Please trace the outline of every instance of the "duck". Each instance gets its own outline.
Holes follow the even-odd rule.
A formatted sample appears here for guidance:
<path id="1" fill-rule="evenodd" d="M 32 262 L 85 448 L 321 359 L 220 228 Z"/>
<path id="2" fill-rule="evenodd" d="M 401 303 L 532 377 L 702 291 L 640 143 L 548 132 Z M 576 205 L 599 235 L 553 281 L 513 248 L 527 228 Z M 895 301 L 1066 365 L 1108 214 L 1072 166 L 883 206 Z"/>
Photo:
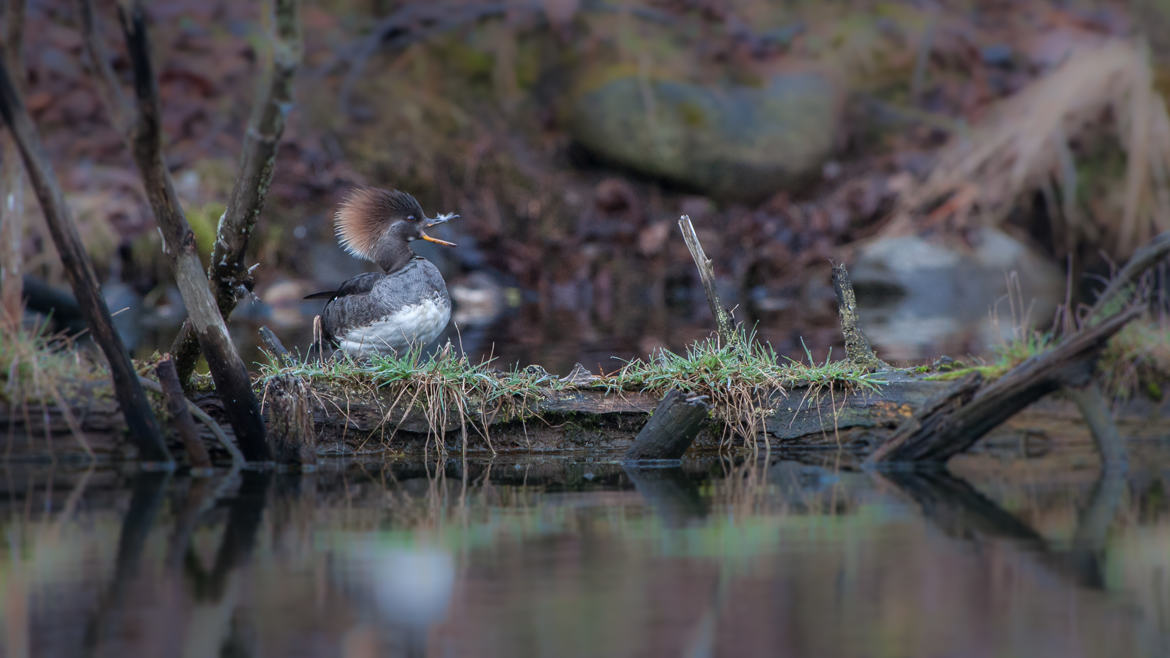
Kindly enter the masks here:
<path id="1" fill-rule="evenodd" d="M 304 299 L 328 299 L 320 316 L 324 338 L 340 351 L 356 358 L 400 354 L 411 348 L 424 346 L 435 340 L 448 325 L 453 305 L 445 282 L 437 266 L 414 252 L 410 243 L 421 240 L 453 248 L 456 244 L 428 235 L 425 231 L 460 216 L 448 213 L 427 217 L 416 199 L 404 190 L 361 187 L 349 190 L 340 204 L 334 218 L 335 233 L 341 247 L 354 257 L 375 263 L 382 271 L 363 273 L 344 281 L 337 289 L 310 294 Z"/>

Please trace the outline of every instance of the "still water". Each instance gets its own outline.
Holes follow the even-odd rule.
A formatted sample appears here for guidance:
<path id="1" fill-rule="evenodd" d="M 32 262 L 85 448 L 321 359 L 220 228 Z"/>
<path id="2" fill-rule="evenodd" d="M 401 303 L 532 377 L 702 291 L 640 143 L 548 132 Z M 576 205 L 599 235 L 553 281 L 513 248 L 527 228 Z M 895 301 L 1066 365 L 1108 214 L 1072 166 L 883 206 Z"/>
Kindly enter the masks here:
<path id="1" fill-rule="evenodd" d="M 308 474 L 238 473 L 199 478 L 66 467 L 0 465 L 0 649 L 4 656 L 649 656 L 1167 656 L 1170 645 L 1170 450 L 1151 447 L 1153 457 L 1137 457 L 1125 478 L 1099 478 L 1091 458 L 1048 467 L 1030 461 L 960 460 L 956 473 L 876 474 L 837 469 L 832 455 L 815 464 L 779 460 L 739 463 L 715 458 L 690 461 L 681 469 L 632 470 L 617 463 L 544 458 L 485 462 L 389 463 L 329 462 Z"/>

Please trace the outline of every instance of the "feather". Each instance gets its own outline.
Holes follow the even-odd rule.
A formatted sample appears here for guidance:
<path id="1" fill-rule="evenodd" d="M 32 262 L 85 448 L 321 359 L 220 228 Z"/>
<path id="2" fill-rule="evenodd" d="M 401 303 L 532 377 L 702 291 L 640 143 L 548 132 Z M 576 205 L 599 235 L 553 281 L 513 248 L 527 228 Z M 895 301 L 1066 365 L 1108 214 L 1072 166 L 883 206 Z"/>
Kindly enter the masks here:
<path id="1" fill-rule="evenodd" d="M 390 190 L 368 187 L 350 189 L 343 200 L 335 216 L 334 225 L 336 237 L 343 248 L 353 256 L 370 261 L 374 260 L 374 249 L 382 235 L 395 220 L 421 221 L 426 218 L 420 206 L 411 194 L 397 190 Z"/>

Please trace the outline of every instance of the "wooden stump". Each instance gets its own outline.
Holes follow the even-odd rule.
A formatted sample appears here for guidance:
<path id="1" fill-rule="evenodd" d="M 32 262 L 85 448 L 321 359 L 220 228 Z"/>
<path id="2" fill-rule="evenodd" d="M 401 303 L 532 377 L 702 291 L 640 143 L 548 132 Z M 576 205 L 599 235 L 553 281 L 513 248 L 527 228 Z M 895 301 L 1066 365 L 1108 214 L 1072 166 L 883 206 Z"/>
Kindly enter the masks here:
<path id="1" fill-rule="evenodd" d="M 662 400 L 649 420 L 639 433 L 625 457 L 629 461 L 662 460 L 679 460 L 689 447 L 707 419 L 708 405 L 703 398 L 690 398 L 676 390 L 672 390 Z"/>

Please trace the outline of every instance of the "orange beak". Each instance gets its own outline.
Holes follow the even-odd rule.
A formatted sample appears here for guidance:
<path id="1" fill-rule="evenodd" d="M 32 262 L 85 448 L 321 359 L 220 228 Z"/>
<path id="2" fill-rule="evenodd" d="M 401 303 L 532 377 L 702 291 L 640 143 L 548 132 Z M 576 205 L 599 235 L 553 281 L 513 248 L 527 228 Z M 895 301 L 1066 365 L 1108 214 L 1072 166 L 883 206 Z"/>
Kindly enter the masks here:
<path id="1" fill-rule="evenodd" d="M 440 216 L 433 218 L 428 218 L 424 228 L 430 228 L 460 216 L 455 214 L 440 214 Z M 458 246 L 454 243 L 433 237 L 420 230 L 420 236 L 423 240 L 445 246 L 454 247 Z"/>
<path id="2" fill-rule="evenodd" d="M 421 238 L 426 241 L 445 246 L 455 247 L 458 246 L 454 243 L 433 237 L 424 233 L 421 233 Z"/>

